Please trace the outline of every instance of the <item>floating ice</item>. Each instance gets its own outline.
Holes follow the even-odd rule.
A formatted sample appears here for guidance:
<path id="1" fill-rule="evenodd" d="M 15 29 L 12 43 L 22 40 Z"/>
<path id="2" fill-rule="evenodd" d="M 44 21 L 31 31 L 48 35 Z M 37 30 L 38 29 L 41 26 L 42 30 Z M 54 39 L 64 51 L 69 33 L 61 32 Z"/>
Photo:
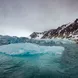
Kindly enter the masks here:
<path id="1" fill-rule="evenodd" d="M 24 55 L 28 55 L 41 54 L 49 53 L 60 54 L 64 51 L 64 47 L 60 46 L 40 46 L 35 44 L 29 43 L 20 43 L 18 44 L 12 44 L 8 45 L 0 46 L 0 52 L 5 53 L 3 54 L 16 55 L 20 55 L 18 54 Z"/>

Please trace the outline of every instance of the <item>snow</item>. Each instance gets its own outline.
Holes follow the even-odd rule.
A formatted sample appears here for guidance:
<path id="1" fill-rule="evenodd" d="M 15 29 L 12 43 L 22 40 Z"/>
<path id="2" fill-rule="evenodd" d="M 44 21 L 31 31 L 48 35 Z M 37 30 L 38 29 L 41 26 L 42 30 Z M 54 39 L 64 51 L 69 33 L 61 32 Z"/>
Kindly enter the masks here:
<path id="1" fill-rule="evenodd" d="M 72 39 L 77 40 L 78 39 L 78 35 L 72 35 Z"/>
<path id="2" fill-rule="evenodd" d="M 58 31 L 60 32 L 59 33 L 71 24 L 72 23 L 69 23 L 67 24 L 63 26 L 62 25 L 62 29 Z"/>
<path id="3" fill-rule="evenodd" d="M 41 39 L 43 35 L 44 34 L 38 34 L 38 36 L 34 39 Z"/>

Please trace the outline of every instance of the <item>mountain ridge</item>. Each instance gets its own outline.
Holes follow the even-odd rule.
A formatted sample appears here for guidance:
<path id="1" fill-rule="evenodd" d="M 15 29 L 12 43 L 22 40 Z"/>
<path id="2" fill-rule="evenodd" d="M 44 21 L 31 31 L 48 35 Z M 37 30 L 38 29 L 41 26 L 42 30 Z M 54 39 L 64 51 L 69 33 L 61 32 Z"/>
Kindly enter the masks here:
<path id="1" fill-rule="evenodd" d="M 77 40 L 78 35 L 77 37 L 78 33 L 78 20 L 77 18 L 74 22 L 66 24 L 63 25 L 58 27 L 59 28 L 53 29 L 51 29 L 47 31 L 39 32 L 41 33 L 37 32 L 33 32 L 30 36 L 32 38 L 36 38 L 40 37 L 38 38 L 43 39 L 49 38 L 49 39 L 58 37 L 61 38 L 75 39 L 74 40 L 76 39 Z M 41 35 L 43 36 L 41 37 L 38 36 Z"/>

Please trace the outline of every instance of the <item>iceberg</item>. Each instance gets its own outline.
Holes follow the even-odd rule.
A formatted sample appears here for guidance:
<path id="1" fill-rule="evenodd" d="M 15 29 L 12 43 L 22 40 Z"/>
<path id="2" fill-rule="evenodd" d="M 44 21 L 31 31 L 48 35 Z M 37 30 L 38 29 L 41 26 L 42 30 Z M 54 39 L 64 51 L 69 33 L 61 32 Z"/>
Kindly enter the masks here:
<path id="1" fill-rule="evenodd" d="M 64 47 L 60 46 L 41 46 L 36 44 L 28 43 L 20 43 L 18 44 L 12 44 L 1 46 L 0 47 L 0 52 L 5 53 L 3 54 L 14 55 L 30 55 L 41 54 L 45 54 L 47 53 L 52 54 L 50 53 L 57 54 L 62 54 L 63 50 L 64 52 Z"/>

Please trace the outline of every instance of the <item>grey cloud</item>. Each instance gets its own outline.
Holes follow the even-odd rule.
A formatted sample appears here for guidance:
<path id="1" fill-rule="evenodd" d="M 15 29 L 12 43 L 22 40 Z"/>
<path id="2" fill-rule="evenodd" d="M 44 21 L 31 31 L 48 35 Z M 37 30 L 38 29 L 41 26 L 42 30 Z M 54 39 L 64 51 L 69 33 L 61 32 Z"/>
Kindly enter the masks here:
<path id="1" fill-rule="evenodd" d="M 23 32 L 24 30 L 24 33 L 28 32 L 32 33 L 30 32 L 37 31 L 41 31 L 53 28 L 55 28 L 65 23 L 67 23 L 71 21 L 76 19 L 78 16 L 78 9 L 77 11 L 78 4 L 78 0 L 0 0 L 0 32 L 2 35 L 3 31 L 5 33 L 9 32 L 7 33 L 11 34 L 9 33 L 15 31 L 11 29 L 14 28 L 12 29 L 17 29 L 17 30 L 16 34 L 19 30 L 21 33 L 21 31 Z M 12 31 L 8 31 L 9 27 L 11 30 Z"/>

